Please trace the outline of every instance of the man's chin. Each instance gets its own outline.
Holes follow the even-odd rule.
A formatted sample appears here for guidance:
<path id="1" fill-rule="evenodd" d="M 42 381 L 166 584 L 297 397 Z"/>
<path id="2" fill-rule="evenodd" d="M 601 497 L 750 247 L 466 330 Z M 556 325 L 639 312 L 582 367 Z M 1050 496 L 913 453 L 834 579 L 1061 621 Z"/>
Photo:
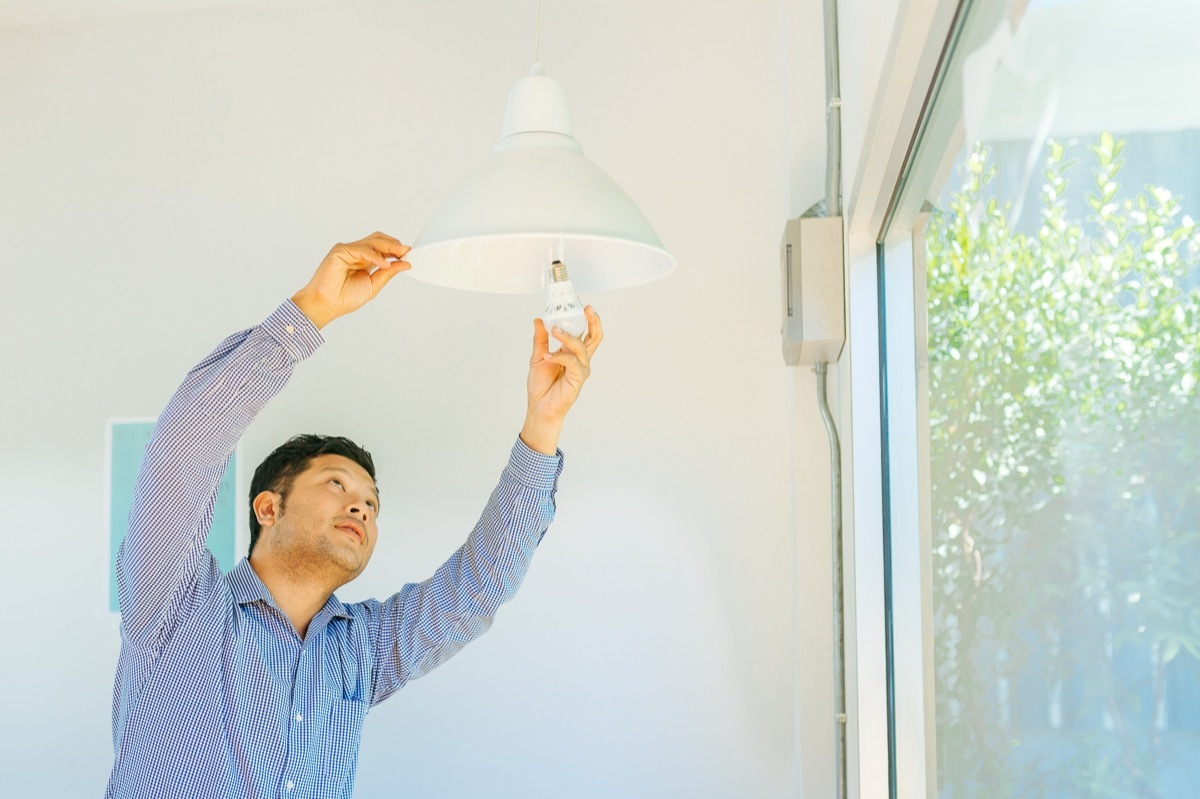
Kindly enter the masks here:
<path id="1" fill-rule="evenodd" d="M 346 584 L 357 578 L 365 569 L 366 561 L 357 561 L 352 564 L 348 563 L 342 564 L 344 577 L 341 584 Z"/>
<path id="2" fill-rule="evenodd" d="M 361 574 L 365 567 L 366 563 L 362 558 L 346 556 L 336 559 L 332 562 L 345 574 L 345 582 L 349 582 Z"/>
<path id="3" fill-rule="evenodd" d="M 316 556 L 324 561 L 330 570 L 340 573 L 342 577 L 341 584 L 348 583 L 359 575 L 364 569 L 368 560 L 363 552 L 354 548 L 348 543 L 344 546 L 324 546 Z"/>

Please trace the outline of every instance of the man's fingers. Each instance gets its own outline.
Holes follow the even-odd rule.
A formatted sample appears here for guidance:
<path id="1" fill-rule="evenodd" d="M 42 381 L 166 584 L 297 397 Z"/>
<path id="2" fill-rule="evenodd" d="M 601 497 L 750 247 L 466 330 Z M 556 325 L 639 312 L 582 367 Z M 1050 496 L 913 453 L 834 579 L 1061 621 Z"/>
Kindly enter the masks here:
<path id="1" fill-rule="evenodd" d="M 337 264 L 349 271 L 366 270 L 384 265 L 387 261 L 384 257 L 369 246 L 358 242 L 345 244 L 338 244 L 331 252 L 331 260 L 335 260 Z"/>
<path id="2" fill-rule="evenodd" d="M 337 245 L 331 253 L 347 268 L 357 270 L 376 268 L 385 268 L 393 262 L 389 258 L 398 260 L 403 258 L 412 248 L 382 234 L 376 234 L 380 239 L 371 237 L 355 242 Z"/>
<path id="3" fill-rule="evenodd" d="M 578 388 L 587 378 L 590 374 L 590 366 L 576 355 L 564 348 L 552 353 L 547 353 L 542 359 L 543 364 L 552 364 L 562 367 L 564 371 L 563 377 L 570 384 Z"/>
<path id="4" fill-rule="evenodd" d="M 584 340 L 584 344 L 589 355 L 589 359 L 593 355 L 603 339 L 603 328 L 599 314 L 595 311 L 591 305 L 587 305 L 584 310 L 585 316 L 588 322 L 588 331 Z"/>
<path id="5" fill-rule="evenodd" d="M 589 369 L 589 353 L 580 339 L 565 332 L 556 327 L 550 332 L 561 344 L 560 348 L 553 352 L 547 351 L 542 360 L 546 362 L 555 363 L 568 367 L 572 364 L 578 364 L 585 369 Z"/>
<path id="6" fill-rule="evenodd" d="M 367 244 L 386 257 L 401 259 L 412 249 L 398 240 L 381 232 L 376 232 L 362 240 L 363 244 Z"/>
<path id="7" fill-rule="evenodd" d="M 552 333 L 557 340 L 561 343 L 562 347 L 560 351 L 567 350 L 586 364 L 590 359 L 590 353 L 582 341 L 577 337 L 571 335 L 560 329 L 555 327 Z"/>
<path id="8" fill-rule="evenodd" d="M 411 269 L 411 264 L 405 261 L 397 260 L 398 261 L 388 262 L 387 266 L 377 269 L 369 275 L 372 285 L 372 294 L 375 295 L 394 277 L 400 273 Z"/>
<path id="9" fill-rule="evenodd" d="M 411 248 L 395 239 L 380 232 L 362 239 L 348 243 L 339 243 L 333 246 L 317 268 L 309 283 L 293 297 L 297 305 L 320 328 L 331 320 L 356 310 L 374 298 L 395 275 L 411 268 L 411 264 L 403 259 Z"/>
<path id="10" fill-rule="evenodd" d="M 549 336 L 542 320 L 539 318 L 534 320 L 533 326 L 534 330 L 531 361 L 531 364 L 542 360 L 549 351 Z"/>

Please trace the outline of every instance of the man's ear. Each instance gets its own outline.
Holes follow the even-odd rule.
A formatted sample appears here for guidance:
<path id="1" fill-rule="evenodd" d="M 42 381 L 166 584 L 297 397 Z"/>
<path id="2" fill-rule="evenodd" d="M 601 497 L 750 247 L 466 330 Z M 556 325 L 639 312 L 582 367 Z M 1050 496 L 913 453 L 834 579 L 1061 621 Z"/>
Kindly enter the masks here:
<path id="1" fill-rule="evenodd" d="M 282 510 L 282 495 L 272 491 L 262 491 L 253 499 L 252 506 L 259 524 L 264 528 L 273 526 Z"/>

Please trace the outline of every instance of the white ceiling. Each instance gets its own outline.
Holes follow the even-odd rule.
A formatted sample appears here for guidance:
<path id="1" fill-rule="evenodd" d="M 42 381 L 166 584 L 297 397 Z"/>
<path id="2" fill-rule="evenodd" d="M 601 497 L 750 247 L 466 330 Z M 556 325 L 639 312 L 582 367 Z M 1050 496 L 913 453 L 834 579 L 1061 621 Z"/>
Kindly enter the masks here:
<path id="1" fill-rule="evenodd" d="M 331 5 L 339 0 L 242 0 L 0 0 L 0 29 L 66 26 L 131 15 L 165 13 L 213 8 L 246 6 L 265 7 L 285 7 Z"/>

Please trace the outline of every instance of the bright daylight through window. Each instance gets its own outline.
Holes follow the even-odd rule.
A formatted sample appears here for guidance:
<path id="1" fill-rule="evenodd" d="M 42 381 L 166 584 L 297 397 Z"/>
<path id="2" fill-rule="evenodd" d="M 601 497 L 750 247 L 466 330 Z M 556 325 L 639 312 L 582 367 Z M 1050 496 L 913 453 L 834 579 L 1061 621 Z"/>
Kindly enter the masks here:
<path id="1" fill-rule="evenodd" d="M 1033 0 L 1021 15 L 1007 14 L 982 51 L 992 65 L 986 96 L 963 96 L 966 145 L 940 188 L 926 226 L 934 651 L 938 795 L 944 797 L 1200 797 L 1200 365 L 1200 124 L 1200 5 L 1191 0 Z"/>

